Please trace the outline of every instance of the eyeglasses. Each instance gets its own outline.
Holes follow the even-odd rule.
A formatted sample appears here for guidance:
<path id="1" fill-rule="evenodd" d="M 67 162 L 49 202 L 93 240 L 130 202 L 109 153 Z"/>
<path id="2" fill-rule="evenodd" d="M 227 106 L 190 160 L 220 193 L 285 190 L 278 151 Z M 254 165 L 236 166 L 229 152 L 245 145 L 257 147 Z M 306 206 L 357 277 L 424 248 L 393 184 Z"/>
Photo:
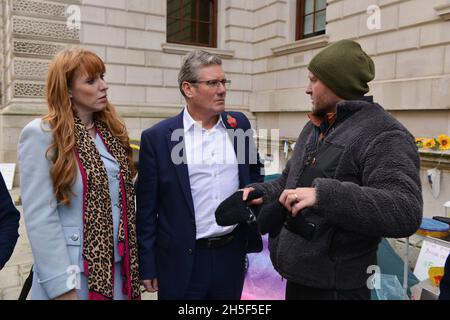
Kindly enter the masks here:
<path id="1" fill-rule="evenodd" d="M 215 80 L 197 81 L 191 81 L 188 83 L 205 83 L 208 87 L 213 88 L 219 88 L 221 83 L 225 88 L 228 88 L 230 86 L 231 82 L 231 80 L 223 79 L 221 80 Z"/>

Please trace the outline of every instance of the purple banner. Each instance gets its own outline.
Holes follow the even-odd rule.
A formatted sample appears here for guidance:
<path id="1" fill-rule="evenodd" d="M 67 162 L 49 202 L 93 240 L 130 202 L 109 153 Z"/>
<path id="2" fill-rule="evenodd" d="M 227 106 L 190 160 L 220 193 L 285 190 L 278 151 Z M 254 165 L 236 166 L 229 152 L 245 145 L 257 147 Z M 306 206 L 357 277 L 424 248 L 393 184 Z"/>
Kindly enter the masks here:
<path id="1" fill-rule="evenodd" d="M 245 279 L 243 291 L 241 298 L 243 300 L 285 300 L 285 288 L 286 282 L 274 268 L 270 259 L 268 247 L 268 237 L 266 234 L 263 238 L 263 251 L 259 253 L 254 253 L 248 254 L 248 261 L 249 263 Z"/>

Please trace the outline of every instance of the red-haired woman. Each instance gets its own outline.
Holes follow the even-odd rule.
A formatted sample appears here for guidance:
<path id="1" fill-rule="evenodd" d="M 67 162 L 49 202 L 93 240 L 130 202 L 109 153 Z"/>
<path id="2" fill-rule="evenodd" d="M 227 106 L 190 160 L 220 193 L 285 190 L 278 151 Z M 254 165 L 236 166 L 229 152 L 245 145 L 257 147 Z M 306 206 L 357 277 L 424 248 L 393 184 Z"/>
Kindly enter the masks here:
<path id="1" fill-rule="evenodd" d="M 135 173 L 131 160 L 132 154 L 126 127 L 107 98 L 108 87 L 104 79 L 105 65 L 95 53 L 78 48 L 59 52 L 54 58 L 49 68 L 46 86 L 46 96 L 49 112 L 42 118 L 33 120 L 22 131 L 18 147 L 20 174 L 20 184 L 26 227 L 34 258 L 34 273 L 31 299 L 140 299 L 140 293 L 137 254 L 134 195 L 132 180 Z"/>

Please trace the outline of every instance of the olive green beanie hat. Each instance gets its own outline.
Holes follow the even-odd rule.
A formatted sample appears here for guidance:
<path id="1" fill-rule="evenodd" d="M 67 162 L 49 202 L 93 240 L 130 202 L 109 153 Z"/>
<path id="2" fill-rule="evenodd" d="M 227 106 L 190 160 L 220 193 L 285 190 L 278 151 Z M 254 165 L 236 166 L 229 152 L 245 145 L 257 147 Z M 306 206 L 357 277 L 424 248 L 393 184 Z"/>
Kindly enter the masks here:
<path id="1" fill-rule="evenodd" d="M 370 90 L 367 83 L 374 79 L 375 73 L 375 68 L 372 60 L 362 49 L 358 43 L 350 40 L 341 40 L 329 46 L 321 51 L 313 58 L 307 68 L 330 89 L 337 95 L 342 98 L 348 100 L 354 100 L 360 98 Z"/>

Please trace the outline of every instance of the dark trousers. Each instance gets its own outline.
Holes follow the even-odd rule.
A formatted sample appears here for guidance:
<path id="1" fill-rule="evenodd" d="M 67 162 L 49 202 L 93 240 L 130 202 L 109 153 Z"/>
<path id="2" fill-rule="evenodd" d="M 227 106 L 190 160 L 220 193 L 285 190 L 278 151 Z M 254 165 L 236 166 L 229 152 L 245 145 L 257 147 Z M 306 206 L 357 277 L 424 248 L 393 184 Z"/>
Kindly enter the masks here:
<path id="1" fill-rule="evenodd" d="M 242 231 L 238 231 L 230 242 L 223 246 L 218 248 L 207 248 L 196 246 L 195 252 L 194 265 L 188 287 L 183 298 L 189 300 L 239 300 L 242 293 L 245 274 L 245 243 Z"/>
<path id="2" fill-rule="evenodd" d="M 301 285 L 293 282 L 287 281 L 286 290 L 286 300 L 370 300 L 371 295 L 370 291 L 366 286 L 361 288 L 349 290 L 325 290 Z"/>

